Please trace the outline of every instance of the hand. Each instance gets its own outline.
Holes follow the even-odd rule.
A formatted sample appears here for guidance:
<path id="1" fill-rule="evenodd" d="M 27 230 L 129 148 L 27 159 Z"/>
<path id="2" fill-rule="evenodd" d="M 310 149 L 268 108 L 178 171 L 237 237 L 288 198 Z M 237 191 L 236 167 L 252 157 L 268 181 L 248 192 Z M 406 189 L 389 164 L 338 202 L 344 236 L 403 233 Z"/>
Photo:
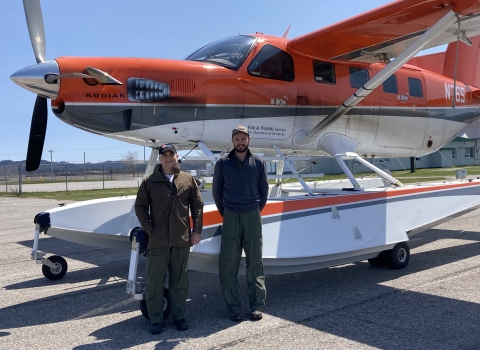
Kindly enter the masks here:
<path id="1" fill-rule="evenodd" d="M 197 232 L 193 232 L 195 233 L 192 233 L 191 240 L 191 244 L 193 245 L 197 245 L 201 240 L 201 234 Z"/>

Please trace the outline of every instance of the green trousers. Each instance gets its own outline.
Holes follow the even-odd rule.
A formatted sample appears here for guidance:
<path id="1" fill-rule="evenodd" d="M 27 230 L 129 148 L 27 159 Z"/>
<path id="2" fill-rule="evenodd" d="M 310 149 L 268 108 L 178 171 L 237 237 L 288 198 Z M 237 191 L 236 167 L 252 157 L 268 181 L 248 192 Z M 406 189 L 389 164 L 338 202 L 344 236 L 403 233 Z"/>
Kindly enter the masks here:
<path id="1" fill-rule="evenodd" d="M 241 311 L 241 305 L 238 290 L 238 274 L 242 251 L 242 247 L 245 252 L 246 258 L 246 277 L 249 290 L 249 302 L 251 311 L 260 310 L 265 304 L 266 296 L 265 281 L 262 258 L 262 249 L 263 243 L 261 218 L 260 211 L 256 210 L 246 213 L 234 213 L 225 208 L 224 212 L 221 238 L 221 246 L 219 258 L 219 274 L 223 297 L 231 316 Z"/>
<path id="2" fill-rule="evenodd" d="M 161 248 L 149 249 L 146 257 L 146 299 L 148 312 L 151 324 L 164 322 L 163 311 L 163 299 L 165 278 L 167 270 L 169 274 L 169 293 L 172 316 L 174 321 L 185 318 L 185 306 L 189 288 L 188 275 L 188 260 L 190 249 L 185 247 L 167 247 Z"/>

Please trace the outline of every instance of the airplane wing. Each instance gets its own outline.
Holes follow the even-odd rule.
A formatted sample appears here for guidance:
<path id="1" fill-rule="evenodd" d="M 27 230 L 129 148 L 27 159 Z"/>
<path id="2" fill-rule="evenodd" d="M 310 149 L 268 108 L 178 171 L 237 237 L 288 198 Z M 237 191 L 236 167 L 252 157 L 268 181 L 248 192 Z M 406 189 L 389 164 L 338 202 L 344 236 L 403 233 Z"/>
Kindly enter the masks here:
<path id="1" fill-rule="evenodd" d="M 370 63 L 377 62 L 384 58 L 392 59 L 398 56 L 419 37 L 451 10 L 460 15 L 462 41 L 469 42 L 464 37 L 472 37 L 480 34 L 480 0 L 455 0 L 447 2 L 442 0 L 399 0 L 365 13 L 310 33 L 292 39 L 287 45 L 288 49 L 311 57 L 345 61 L 354 61 Z M 457 40 L 458 23 L 455 23 L 424 49 L 439 46 Z"/>

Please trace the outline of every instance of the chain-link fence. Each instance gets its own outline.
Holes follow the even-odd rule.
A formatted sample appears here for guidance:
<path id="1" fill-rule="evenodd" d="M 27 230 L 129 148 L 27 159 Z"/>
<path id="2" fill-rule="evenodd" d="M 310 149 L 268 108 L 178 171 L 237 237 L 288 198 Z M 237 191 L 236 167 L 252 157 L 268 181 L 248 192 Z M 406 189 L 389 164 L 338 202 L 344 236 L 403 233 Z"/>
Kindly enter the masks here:
<path id="1" fill-rule="evenodd" d="M 25 164 L 0 165 L 0 192 L 11 192 L 15 193 L 30 192 L 46 192 L 121 188 L 133 188 L 139 186 L 143 178 L 147 164 L 143 161 L 134 160 L 134 161 L 93 163 L 42 163 L 37 171 L 26 173 Z M 313 157 L 309 159 L 298 161 L 291 161 L 297 171 L 303 175 L 324 173 L 329 174 L 344 174 L 342 170 L 334 158 L 327 157 Z M 383 170 L 402 170 L 410 168 L 410 158 L 375 158 L 366 160 Z M 202 177 L 209 173 L 211 163 L 193 163 L 190 157 L 189 162 L 185 161 L 180 164 L 181 170 L 189 172 L 196 177 Z M 361 174 L 372 171 L 355 160 L 344 160 L 347 166 L 353 174 Z M 431 167 L 432 160 L 430 156 L 415 159 L 416 167 L 421 168 Z M 267 170 L 269 174 L 277 174 L 278 161 L 267 161 Z M 283 174 L 291 173 L 287 166 L 283 166 Z M 435 155 L 440 156 L 438 151 Z"/>
<path id="2" fill-rule="evenodd" d="M 26 172 L 25 168 L 25 164 L 20 164 L 4 165 L 0 166 L 0 192 L 9 192 L 21 194 L 23 192 L 47 192 L 81 190 L 138 187 L 142 181 L 146 168 L 146 163 L 139 161 L 131 162 L 78 163 L 61 163 L 41 164 L 37 171 L 30 172 Z M 182 170 L 189 171 L 195 175 L 205 173 L 205 164 L 181 164 Z"/>

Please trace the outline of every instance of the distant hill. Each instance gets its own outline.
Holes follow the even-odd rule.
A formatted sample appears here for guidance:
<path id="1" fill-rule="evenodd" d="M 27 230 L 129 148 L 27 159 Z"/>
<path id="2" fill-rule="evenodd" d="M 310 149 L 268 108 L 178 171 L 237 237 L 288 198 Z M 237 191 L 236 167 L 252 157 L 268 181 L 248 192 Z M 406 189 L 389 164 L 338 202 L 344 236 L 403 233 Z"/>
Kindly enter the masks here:
<path id="1" fill-rule="evenodd" d="M 0 160 L 0 166 L 5 165 L 12 165 L 25 164 L 26 162 L 25 160 L 19 161 L 6 160 L 2 160 L 1 162 Z M 55 165 L 62 164 L 62 165 L 66 163 L 69 164 L 73 164 L 75 163 L 64 162 L 66 161 L 56 162 L 52 162 L 45 160 L 41 160 L 40 165 L 48 165 L 53 164 Z M 108 163 L 112 162 L 113 164 L 113 161 L 107 161 L 104 163 Z M 122 161 L 118 161 L 116 162 L 120 162 Z M 100 165 L 101 163 L 101 162 L 99 163 Z M 97 164 L 99 164 L 98 163 L 94 163 Z"/>
<path id="2" fill-rule="evenodd" d="M 53 172 L 64 172 L 66 167 L 69 173 L 82 172 L 86 169 L 88 171 L 100 170 L 101 171 L 104 167 L 107 171 L 111 170 L 115 172 L 123 172 L 127 169 L 131 169 L 120 161 L 116 162 L 108 161 L 101 163 L 84 163 L 52 162 L 42 160 L 39 168 L 35 173 L 50 173 L 53 168 Z M 0 163 L 0 167 L 5 166 L 12 171 L 16 168 L 21 164 L 25 165 L 25 161 L 20 161 L 2 160 Z M 138 167 L 140 170 L 141 166 Z"/>
<path id="3" fill-rule="evenodd" d="M 35 173 L 40 175 L 44 173 L 47 174 L 53 170 L 54 173 L 61 173 L 65 171 L 65 164 L 69 174 L 70 173 L 83 173 L 85 169 L 88 171 L 100 171 L 103 169 L 116 173 L 126 173 L 131 172 L 132 166 L 124 163 L 121 161 L 109 161 L 97 163 L 79 163 L 57 162 L 50 162 L 45 160 L 41 160 L 40 167 Z M 18 173 L 18 165 L 22 164 L 25 165 L 25 161 L 20 161 L 2 160 L 0 163 L 0 167 L 6 166 L 8 174 Z M 198 164 L 181 164 L 181 170 L 189 170 L 198 169 Z M 146 164 L 138 164 L 136 167 L 137 171 L 144 171 Z M 204 168 L 204 164 L 203 166 L 200 168 Z M 3 173 L 3 169 L 1 173 Z"/>

